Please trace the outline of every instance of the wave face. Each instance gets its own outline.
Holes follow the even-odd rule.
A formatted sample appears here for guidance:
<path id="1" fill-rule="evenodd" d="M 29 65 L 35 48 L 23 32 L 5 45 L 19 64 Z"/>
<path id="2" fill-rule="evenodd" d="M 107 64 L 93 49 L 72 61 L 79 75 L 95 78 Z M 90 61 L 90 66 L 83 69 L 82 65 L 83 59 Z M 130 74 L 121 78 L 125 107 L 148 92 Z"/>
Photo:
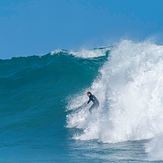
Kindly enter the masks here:
<path id="1" fill-rule="evenodd" d="M 85 140 L 89 140 L 96 139 L 101 142 L 108 143 L 115 143 L 123 141 L 150 139 L 155 137 L 163 132 L 163 74 L 163 46 L 157 45 L 153 43 L 147 42 L 135 43 L 131 41 L 122 41 L 113 48 L 108 59 L 100 70 L 100 74 L 96 78 L 89 89 L 96 95 L 100 102 L 100 109 L 94 110 L 94 114 L 89 114 L 88 110 L 72 114 L 67 115 L 67 127 L 73 127 L 81 129 L 84 132 L 76 132 L 73 136 L 74 139 Z M 151 141 L 147 146 L 147 153 L 153 158 L 157 159 L 158 154 L 158 159 L 162 159 L 160 155 L 163 155 L 160 151 L 163 147 L 161 144 L 156 148 Z M 79 104 L 79 98 L 81 103 L 87 100 L 85 96 L 86 90 L 74 96 L 67 107 L 69 109 L 76 108 Z M 157 143 L 162 142 L 159 136 Z"/>
<path id="2" fill-rule="evenodd" d="M 65 109 L 68 101 L 68 97 L 90 86 L 96 76 L 97 76 L 99 68 L 103 65 L 107 58 L 107 53 L 101 53 L 101 56 L 90 58 L 89 59 L 76 56 L 74 56 L 70 53 L 61 51 L 53 55 L 49 54 L 41 57 L 37 56 L 13 58 L 9 60 L 0 60 L 0 127 L 0 132 L 1 130 L 0 139 L 4 141 L 0 144 L 0 150 L 3 150 L 1 158 L 4 158 L 6 153 L 13 156 L 9 159 L 14 160 L 13 152 L 13 148 L 22 148 L 28 151 L 19 150 L 20 156 L 28 157 L 29 147 L 33 151 L 29 153 L 30 158 L 35 158 L 38 154 L 35 149 L 38 147 L 40 154 L 45 157 L 45 155 L 51 153 L 52 144 L 56 145 L 54 154 L 64 149 L 61 146 L 66 138 L 67 130 L 64 128 L 65 124 Z M 8 160 L 8 156 L 3 160 Z M 14 161 L 19 163 L 19 160 Z M 5 147 L 6 152 L 3 151 Z"/>

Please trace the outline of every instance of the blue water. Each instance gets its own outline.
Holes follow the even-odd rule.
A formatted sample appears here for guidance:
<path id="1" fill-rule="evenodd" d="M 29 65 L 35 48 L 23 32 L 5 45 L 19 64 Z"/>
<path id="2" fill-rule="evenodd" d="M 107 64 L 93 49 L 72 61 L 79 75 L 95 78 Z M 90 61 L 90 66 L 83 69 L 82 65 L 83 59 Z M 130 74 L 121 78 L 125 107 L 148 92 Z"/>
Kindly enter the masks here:
<path id="1" fill-rule="evenodd" d="M 83 58 L 75 57 L 65 52 L 60 52 L 54 55 L 47 54 L 41 57 L 35 56 L 14 58 L 7 60 L 0 60 L 0 162 L 5 163 L 45 163 L 62 162 L 69 163 L 85 162 L 83 163 L 92 162 L 96 163 L 103 162 L 149 162 L 144 149 L 145 140 L 139 141 L 130 141 L 118 143 L 104 143 L 94 140 L 85 141 L 72 139 L 73 134 L 76 132 L 76 129 L 70 129 L 66 127 L 66 107 L 68 103 L 68 99 L 75 94 L 90 87 L 92 83 L 99 74 L 99 69 L 101 68 L 108 58 L 108 52 L 103 56 L 92 58 Z"/>

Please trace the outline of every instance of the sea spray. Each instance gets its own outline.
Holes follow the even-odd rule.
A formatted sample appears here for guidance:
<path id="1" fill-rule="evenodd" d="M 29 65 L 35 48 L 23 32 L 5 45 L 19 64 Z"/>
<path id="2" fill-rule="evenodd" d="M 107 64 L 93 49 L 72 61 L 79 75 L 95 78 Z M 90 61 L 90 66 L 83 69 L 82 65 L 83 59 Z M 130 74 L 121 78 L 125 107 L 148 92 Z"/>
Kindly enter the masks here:
<path id="1" fill-rule="evenodd" d="M 83 127 L 83 132 L 74 136 L 75 139 L 86 140 L 97 139 L 98 141 L 111 143 L 132 140 L 139 140 L 152 138 L 163 132 L 163 84 L 163 46 L 148 42 L 144 42 L 136 43 L 131 41 L 123 40 L 112 49 L 110 56 L 107 61 L 101 69 L 98 76 L 91 87 L 75 97 L 70 103 L 70 107 L 74 107 L 79 96 L 83 103 L 86 99 L 84 93 L 88 90 L 92 91 L 99 99 L 100 105 L 98 109 L 94 111 L 93 115 L 90 114 L 77 124 Z M 72 123 L 76 117 L 75 116 L 71 116 L 68 121 L 68 126 L 71 127 Z M 84 116 L 82 112 L 80 117 Z"/>
<path id="2" fill-rule="evenodd" d="M 158 135 L 148 142 L 145 146 L 145 150 L 147 153 L 148 154 L 148 158 L 151 160 L 163 160 L 163 134 L 159 134 L 161 135 Z"/>

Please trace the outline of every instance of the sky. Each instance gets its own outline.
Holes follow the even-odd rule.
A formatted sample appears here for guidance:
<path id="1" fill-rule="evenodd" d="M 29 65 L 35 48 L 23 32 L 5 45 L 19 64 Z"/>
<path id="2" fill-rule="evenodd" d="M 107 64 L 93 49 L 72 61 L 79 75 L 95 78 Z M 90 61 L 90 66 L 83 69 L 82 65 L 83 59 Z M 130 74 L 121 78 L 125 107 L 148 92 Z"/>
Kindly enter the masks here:
<path id="1" fill-rule="evenodd" d="M 47 53 L 55 49 L 71 49 L 90 48 L 108 45 L 120 39 L 124 39 L 143 40 L 151 37 L 155 37 L 162 42 L 163 30 L 163 8 L 162 10 L 163 0 L 0 0 L 0 58 L 9 58 L 17 56 L 42 55 Z"/>

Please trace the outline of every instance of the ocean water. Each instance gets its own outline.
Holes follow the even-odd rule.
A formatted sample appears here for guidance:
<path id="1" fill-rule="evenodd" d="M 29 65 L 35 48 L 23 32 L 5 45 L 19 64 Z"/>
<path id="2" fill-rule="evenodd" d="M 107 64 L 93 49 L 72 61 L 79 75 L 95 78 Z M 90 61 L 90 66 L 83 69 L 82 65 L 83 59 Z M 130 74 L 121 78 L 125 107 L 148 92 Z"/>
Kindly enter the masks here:
<path id="1" fill-rule="evenodd" d="M 57 50 L 43 56 L 18 57 L 6 60 L 0 60 L 0 158 L 0 162 L 5 163 L 63 163 L 116 162 L 135 162 L 162 162 L 163 158 L 163 64 L 163 46 L 148 42 L 135 42 L 128 40 L 124 40 L 111 47 L 88 50 L 75 51 Z M 75 110 L 88 100 L 86 93 L 89 89 L 99 99 L 100 105 L 98 109 L 94 109 L 91 114 L 88 110 L 90 105 L 85 106 L 76 113 Z"/>

